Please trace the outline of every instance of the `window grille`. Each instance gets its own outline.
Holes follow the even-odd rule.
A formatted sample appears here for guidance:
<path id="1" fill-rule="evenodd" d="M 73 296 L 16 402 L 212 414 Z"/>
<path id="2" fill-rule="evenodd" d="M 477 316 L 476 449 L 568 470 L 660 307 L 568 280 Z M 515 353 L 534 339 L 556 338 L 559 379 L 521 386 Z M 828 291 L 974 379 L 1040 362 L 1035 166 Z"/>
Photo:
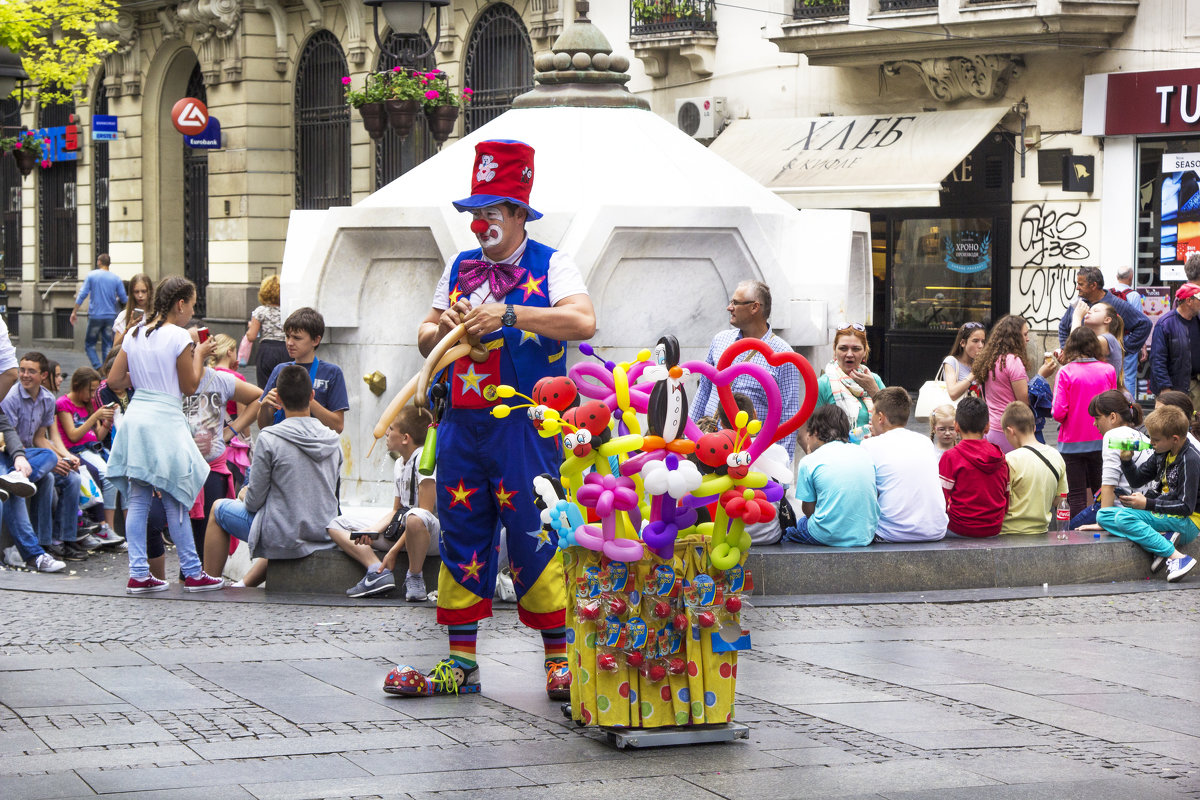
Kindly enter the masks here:
<path id="1" fill-rule="evenodd" d="M 520 17 L 512 7 L 499 3 L 488 7 L 483 11 L 470 34 L 465 62 L 465 85 L 473 89 L 472 101 L 465 110 L 465 131 L 469 133 L 507 111 L 515 98 L 533 88 L 533 66 L 532 47 L 528 33 Z"/>
<path id="2" fill-rule="evenodd" d="M 298 209 L 326 209 L 332 206 L 347 206 L 351 204 L 350 111 L 345 101 L 342 78 L 348 74 L 348 67 L 340 44 L 332 32 L 321 30 L 312 36 L 300 57 L 297 73 L 294 104 L 296 205 Z"/>

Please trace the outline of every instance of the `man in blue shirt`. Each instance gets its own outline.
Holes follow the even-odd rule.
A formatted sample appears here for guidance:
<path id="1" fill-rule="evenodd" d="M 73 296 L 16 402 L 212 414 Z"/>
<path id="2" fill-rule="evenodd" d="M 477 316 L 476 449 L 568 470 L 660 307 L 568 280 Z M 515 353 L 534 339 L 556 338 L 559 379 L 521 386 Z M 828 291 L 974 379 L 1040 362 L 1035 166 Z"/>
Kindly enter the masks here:
<path id="1" fill-rule="evenodd" d="M 119 312 L 128 299 L 123 281 L 109 270 L 110 258 L 108 254 L 101 254 L 97 260 L 97 269 L 88 274 L 75 300 L 75 305 L 69 320 L 74 327 L 81 306 L 85 299 L 90 298 L 88 313 L 88 324 L 85 336 L 85 351 L 93 367 L 99 371 L 112 344 L 113 338 L 112 326 Z M 97 354 L 95 347 L 98 339 L 101 343 L 101 352 Z"/>

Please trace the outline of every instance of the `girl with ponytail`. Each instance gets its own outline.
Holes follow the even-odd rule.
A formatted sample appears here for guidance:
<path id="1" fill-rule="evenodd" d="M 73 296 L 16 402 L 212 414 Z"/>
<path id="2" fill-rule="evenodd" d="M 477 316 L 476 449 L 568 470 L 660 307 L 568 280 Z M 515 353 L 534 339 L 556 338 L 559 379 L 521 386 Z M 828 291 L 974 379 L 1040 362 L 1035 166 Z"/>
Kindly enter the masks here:
<path id="1" fill-rule="evenodd" d="M 186 591 L 204 591 L 223 588 L 223 580 L 205 575 L 197 554 L 188 515 L 210 472 L 194 441 L 182 408 L 182 399 L 195 393 L 204 374 L 204 362 L 213 350 L 212 340 L 197 345 L 185 327 L 192 317 L 196 299 L 196 288 L 188 279 L 174 276 L 162 280 L 155 289 L 152 310 L 127 336 L 108 376 L 108 386 L 118 392 L 133 387 L 136 391 L 116 435 L 108 466 L 108 478 L 128 500 L 126 534 L 129 547 L 129 595 L 166 590 L 169 584 L 149 573 L 146 541 L 148 512 L 155 492 L 160 492 L 173 542 L 177 548 Z"/>
<path id="2" fill-rule="evenodd" d="M 1070 527 L 1074 529 L 1099 529 L 1099 525 L 1094 526 L 1098 509 L 1118 505 L 1116 497 L 1143 490 L 1143 486 L 1131 487 L 1121 470 L 1121 449 L 1134 449 L 1133 462 L 1139 464 L 1152 456 L 1148 438 L 1136 428 L 1142 423 L 1143 413 L 1140 405 L 1130 402 L 1121 390 L 1109 390 L 1092 397 L 1087 410 L 1096 428 L 1102 435 L 1102 471 L 1099 491 L 1095 502 L 1073 518 Z"/>

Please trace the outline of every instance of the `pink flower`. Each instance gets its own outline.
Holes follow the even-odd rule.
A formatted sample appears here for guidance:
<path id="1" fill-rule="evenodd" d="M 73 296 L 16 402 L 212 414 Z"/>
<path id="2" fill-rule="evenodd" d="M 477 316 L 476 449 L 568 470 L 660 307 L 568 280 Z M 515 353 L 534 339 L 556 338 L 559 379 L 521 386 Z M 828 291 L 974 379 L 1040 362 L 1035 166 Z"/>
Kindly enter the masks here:
<path id="1" fill-rule="evenodd" d="M 392 68 L 393 73 L 394 72 L 400 72 L 402 71 L 402 67 L 398 65 Z"/>
<path id="2" fill-rule="evenodd" d="M 473 94 L 473 90 L 472 89 L 468 87 L 464 87 L 462 91 L 462 95 L 469 96 Z"/>
<path id="3" fill-rule="evenodd" d="M 429 100 L 435 100 L 440 97 L 440 93 L 436 90 L 430 89 L 425 92 L 425 98 Z"/>
<path id="4" fill-rule="evenodd" d="M 428 78 L 427 76 L 422 74 L 423 75 L 419 75 L 419 79 L 423 84 L 428 83 Z"/>
<path id="5" fill-rule="evenodd" d="M 15 149 L 21 149 L 22 147 L 22 142 L 19 141 L 15 143 L 14 148 Z"/>
<path id="6" fill-rule="evenodd" d="M 344 76 L 342 79 L 342 84 L 348 87 L 351 83 L 351 78 L 348 76 Z"/>
<path id="7" fill-rule="evenodd" d="M 40 162 L 40 166 L 44 169 L 46 169 L 50 167 L 52 162 L 48 160 L 44 160 Z"/>

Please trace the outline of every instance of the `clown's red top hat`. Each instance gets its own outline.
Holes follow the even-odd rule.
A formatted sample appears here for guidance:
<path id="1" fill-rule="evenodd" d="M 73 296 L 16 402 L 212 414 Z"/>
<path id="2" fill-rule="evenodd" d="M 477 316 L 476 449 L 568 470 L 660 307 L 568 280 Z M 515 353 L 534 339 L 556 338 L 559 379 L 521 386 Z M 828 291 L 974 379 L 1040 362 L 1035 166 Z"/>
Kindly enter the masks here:
<path id="1" fill-rule="evenodd" d="M 489 140 L 477 143 L 472 181 L 471 196 L 452 203 L 460 211 L 469 211 L 499 204 L 505 202 L 511 202 L 526 209 L 528 220 L 537 220 L 543 215 L 528 204 L 534 176 L 534 149 L 523 142 L 512 140 Z"/>

